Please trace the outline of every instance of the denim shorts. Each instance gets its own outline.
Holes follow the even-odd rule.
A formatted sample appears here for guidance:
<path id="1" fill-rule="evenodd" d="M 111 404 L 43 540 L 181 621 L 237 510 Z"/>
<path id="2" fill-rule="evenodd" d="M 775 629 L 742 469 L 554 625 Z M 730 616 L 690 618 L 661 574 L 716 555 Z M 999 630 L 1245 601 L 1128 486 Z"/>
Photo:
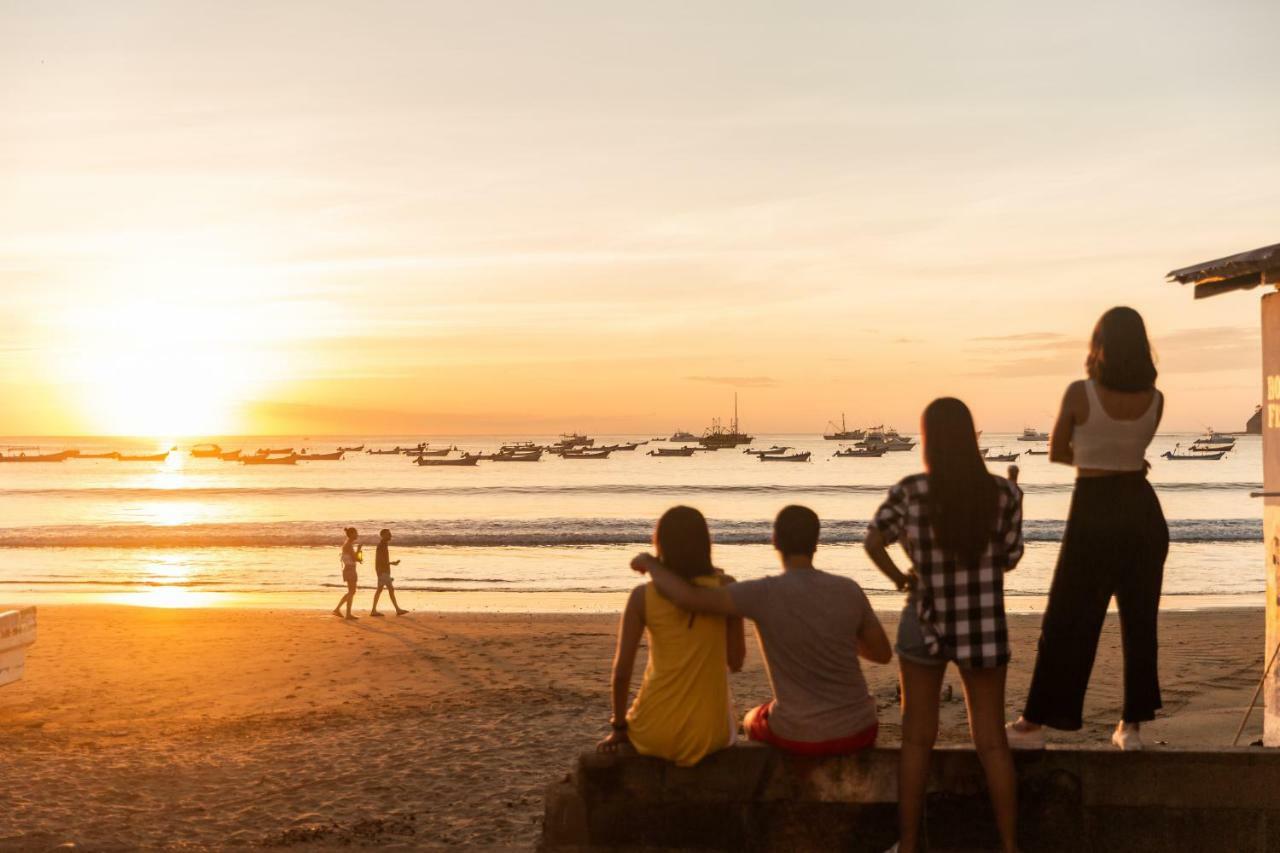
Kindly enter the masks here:
<path id="1" fill-rule="evenodd" d="M 941 653 L 931 653 L 923 636 L 915 601 L 909 601 L 902 612 L 898 627 L 895 650 L 900 659 L 925 666 L 945 666 L 950 660 Z"/>

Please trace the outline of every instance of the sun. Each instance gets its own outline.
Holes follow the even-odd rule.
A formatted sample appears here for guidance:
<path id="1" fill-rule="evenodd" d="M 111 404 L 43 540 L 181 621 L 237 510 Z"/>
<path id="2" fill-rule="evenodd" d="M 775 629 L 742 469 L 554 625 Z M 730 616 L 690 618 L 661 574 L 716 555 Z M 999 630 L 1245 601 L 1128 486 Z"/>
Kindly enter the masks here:
<path id="1" fill-rule="evenodd" d="M 282 335 L 290 320 L 262 301 L 246 298 L 243 277 L 235 284 L 236 269 L 217 274 L 197 258 L 170 256 L 120 271 L 98 291 L 110 297 L 72 306 L 58 321 L 64 340 L 61 379 L 73 388 L 74 403 L 90 430 L 99 434 L 170 437 L 218 435 L 241 431 L 243 405 L 261 391 L 280 366 L 270 354 L 271 343 Z"/>

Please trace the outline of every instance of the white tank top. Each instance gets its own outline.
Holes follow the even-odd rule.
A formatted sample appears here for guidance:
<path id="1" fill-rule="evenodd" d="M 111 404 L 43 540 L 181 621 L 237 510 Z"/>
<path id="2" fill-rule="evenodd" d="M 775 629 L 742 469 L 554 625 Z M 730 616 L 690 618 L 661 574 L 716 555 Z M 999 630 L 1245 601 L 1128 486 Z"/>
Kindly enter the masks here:
<path id="1" fill-rule="evenodd" d="M 1072 435 L 1073 458 L 1075 467 L 1122 472 L 1141 471 L 1145 466 L 1145 452 L 1155 433 L 1162 394 L 1158 389 L 1154 391 L 1151 402 L 1145 413 L 1132 420 L 1117 420 L 1108 415 L 1099 398 L 1094 380 L 1087 380 L 1085 384 L 1090 411 L 1085 422 L 1075 426 Z"/>

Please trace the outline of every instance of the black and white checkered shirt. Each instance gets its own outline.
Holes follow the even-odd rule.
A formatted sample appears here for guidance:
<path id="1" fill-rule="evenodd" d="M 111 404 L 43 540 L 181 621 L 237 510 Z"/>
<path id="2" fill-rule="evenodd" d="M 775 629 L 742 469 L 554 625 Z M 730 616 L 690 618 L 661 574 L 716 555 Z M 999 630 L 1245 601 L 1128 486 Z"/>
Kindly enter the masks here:
<path id="1" fill-rule="evenodd" d="M 1005 478 L 994 477 L 998 485 L 995 530 L 985 553 L 974 568 L 965 568 L 936 545 L 929 517 L 928 474 L 911 475 L 892 487 L 871 523 L 888 543 L 901 542 L 915 568 L 920 581 L 914 597 L 924 639 L 931 653 L 971 667 L 996 667 L 1006 664 L 1010 658 L 1004 603 L 1003 575 L 1017 564 L 1023 554 L 1021 489 Z"/>

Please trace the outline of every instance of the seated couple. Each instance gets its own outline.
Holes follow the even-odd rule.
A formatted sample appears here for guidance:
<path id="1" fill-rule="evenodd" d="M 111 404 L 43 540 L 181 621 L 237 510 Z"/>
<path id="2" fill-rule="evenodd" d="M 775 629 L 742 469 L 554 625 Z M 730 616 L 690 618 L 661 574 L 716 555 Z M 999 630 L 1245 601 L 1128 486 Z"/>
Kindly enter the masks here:
<path id="1" fill-rule="evenodd" d="M 734 742 L 737 729 L 726 670 L 740 671 L 745 655 L 743 617 L 754 620 L 775 699 L 748 712 L 742 726 L 748 738 L 804 755 L 837 755 L 873 746 L 878 732 L 876 705 L 861 670 L 859 656 L 884 664 L 892 659 L 891 645 L 863 590 L 854 580 L 820 571 L 813 565 L 820 529 L 818 516 L 809 508 L 788 505 L 775 519 L 773 540 L 785 571 L 780 575 L 736 583 L 711 563 L 711 540 L 705 519 L 696 509 L 675 506 L 661 517 L 654 536 L 657 555 L 640 554 L 631 565 L 636 571 L 649 574 L 653 582 L 634 589 L 623 614 L 612 676 L 612 732 L 599 746 L 608 752 L 629 744 L 635 751 L 687 766 Z M 635 653 L 645 628 L 649 630 L 649 659 L 641 688 L 629 711 L 627 702 Z"/>

